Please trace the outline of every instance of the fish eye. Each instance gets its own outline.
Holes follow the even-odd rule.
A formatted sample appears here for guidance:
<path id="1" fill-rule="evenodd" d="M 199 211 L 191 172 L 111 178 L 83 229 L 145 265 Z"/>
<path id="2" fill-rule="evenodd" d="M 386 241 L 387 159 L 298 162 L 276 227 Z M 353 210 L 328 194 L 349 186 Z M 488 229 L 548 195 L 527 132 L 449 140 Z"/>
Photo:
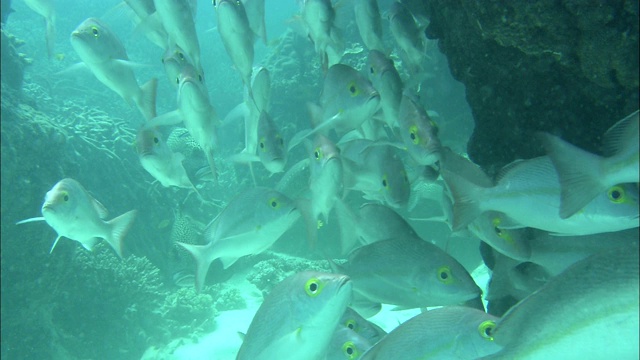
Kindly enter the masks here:
<path id="1" fill-rule="evenodd" d="M 280 145 L 284 146 L 282 145 L 284 145 L 284 141 L 282 137 L 278 136 Z"/>
<path id="2" fill-rule="evenodd" d="M 199 73 L 198 78 L 201 83 L 203 80 L 202 74 L 201 76 Z"/>
<path id="3" fill-rule="evenodd" d="M 388 184 L 387 177 L 388 176 L 384 175 L 382 181 L 382 185 L 384 188 L 388 188 Z"/>
<path id="4" fill-rule="evenodd" d="M 352 330 L 355 330 L 356 326 L 356 321 L 352 319 L 350 319 L 346 321 L 345 324 L 346 327 Z"/>
<path id="5" fill-rule="evenodd" d="M 620 203 L 624 202 L 626 198 L 624 189 L 620 186 L 614 186 L 608 190 L 607 194 L 610 201 L 617 204 Z"/>
<path id="6" fill-rule="evenodd" d="M 153 140 L 156 145 L 157 143 L 158 145 L 159 141 L 158 137 L 154 137 Z"/>
<path id="7" fill-rule="evenodd" d="M 316 160 L 320 160 L 322 157 L 322 151 L 319 147 L 315 149 L 314 156 Z"/>
<path id="8" fill-rule="evenodd" d="M 356 82 L 352 82 L 348 84 L 348 89 L 352 97 L 354 97 L 358 95 L 359 94 L 359 90 L 355 83 Z"/>
<path id="9" fill-rule="evenodd" d="M 280 207 L 280 204 L 277 198 L 271 198 L 268 203 L 271 208 L 276 209 Z"/>
<path id="10" fill-rule="evenodd" d="M 179 84 L 180 80 L 179 81 L 179 77 L 176 77 L 176 84 Z"/>
<path id="11" fill-rule="evenodd" d="M 439 281 L 445 284 L 450 284 L 454 281 L 452 276 L 451 269 L 447 266 L 441 266 L 437 271 L 437 276 Z"/>
<path id="12" fill-rule="evenodd" d="M 92 26 L 91 29 L 91 31 L 94 37 L 99 37 L 99 30 L 96 26 Z"/>
<path id="13" fill-rule="evenodd" d="M 66 203 L 69 199 L 69 196 L 67 192 L 63 192 L 63 199 Z"/>
<path id="14" fill-rule="evenodd" d="M 375 73 L 374 67 L 372 65 L 370 68 L 370 73 L 373 74 Z"/>
<path id="15" fill-rule="evenodd" d="M 420 139 L 418 135 L 418 129 L 416 125 L 412 125 L 409 129 L 409 136 L 413 143 L 417 145 L 418 144 L 420 143 Z"/>
<path id="16" fill-rule="evenodd" d="M 184 61 L 185 59 L 184 54 L 182 52 L 178 51 L 176 51 L 177 56 L 179 57 L 181 61 Z"/>
<path id="17" fill-rule="evenodd" d="M 486 320 L 481 323 L 478 327 L 478 331 L 481 336 L 482 337 L 487 340 L 492 341 L 494 340 L 492 333 L 496 326 L 495 322 L 491 320 Z"/>
<path id="18" fill-rule="evenodd" d="M 355 344 L 351 341 L 348 341 L 343 344 L 342 349 L 344 354 L 346 355 L 347 359 L 355 359 L 359 355 L 356 348 Z"/>
<path id="19" fill-rule="evenodd" d="M 322 290 L 322 285 L 319 279 L 318 279 L 314 277 L 308 280 L 305 285 L 305 291 L 310 297 L 314 297 L 318 295 L 319 295 Z"/>

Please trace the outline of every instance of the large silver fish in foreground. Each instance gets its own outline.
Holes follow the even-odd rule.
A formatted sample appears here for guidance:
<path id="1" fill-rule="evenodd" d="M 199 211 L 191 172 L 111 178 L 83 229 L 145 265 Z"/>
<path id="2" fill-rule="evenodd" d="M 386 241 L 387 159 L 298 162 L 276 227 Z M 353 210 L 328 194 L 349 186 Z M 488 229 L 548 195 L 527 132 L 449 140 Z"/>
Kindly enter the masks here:
<path id="1" fill-rule="evenodd" d="M 637 244 L 625 246 L 595 255 L 579 262 L 551 280 L 543 287 L 516 305 L 504 315 L 491 335 L 497 344 L 504 347 L 500 352 L 485 359 L 637 359 L 639 355 L 639 331 L 640 327 L 639 314 L 639 250 Z"/>
<path id="2" fill-rule="evenodd" d="M 459 230 L 484 212 L 490 210 L 502 212 L 509 218 L 525 227 L 531 227 L 562 235 L 583 235 L 622 230 L 639 227 L 638 192 L 637 186 L 630 184 L 617 185 L 600 194 L 579 212 L 568 218 L 562 219 L 559 214 L 560 202 L 560 182 L 550 158 L 545 156 L 532 159 L 516 161 L 502 169 L 495 187 L 480 186 L 461 176 L 445 169 L 442 174 L 454 198 L 454 230 Z"/>
<path id="3" fill-rule="evenodd" d="M 351 282 L 346 275 L 321 273 L 307 271 L 295 274 L 285 279 L 268 294 L 252 320 L 236 359 L 241 360 L 267 360 L 287 358 L 292 359 L 322 359 L 328 347 L 337 325 L 351 298 Z"/>
<path id="4" fill-rule="evenodd" d="M 115 92 L 130 104 L 135 104 L 147 120 L 155 117 L 155 107 L 157 79 L 153 78 L 140 88 L 129 63 L 125 49 L 121 42 L 107 26 L 96 18 L 88 18 L 79 25 L 71 34 L 71 44 L 83 62 L 96 77 L 101 82 Z"/>
<path id="5" fill-rule="evenodd" d="M 408 320 L 397 327 L 361 356 L 360 360 L 386 359 L 403 360 L 430 359 L 466 359 L 471 360 L 497 352 L 501 348 L 494 343 L 490 333 L 495 328 L 498 318 L 477 309 L 453 306 L 440 308 L 424 312 Z"/>
<path id="6" fill-rule="evenodd" d="M 605 157 L 589 153 L 552 135 L 545 134 L 541 136 L 546 149 L 558 173 L 562 189 L 561 194 L 560 217 L 565 219 L 579 211 L 598 195 L 605 192 L 609 188 L 620 183 L 638 183 L 640 179 L 640 166 L 639 111 L 635 112 L 619 121 L 604 134 L 604 145 L 607 153 Z"/>
<path id="7" fill-rule="evenodd" d="M 244 256 L 263 252 L 279 239 L 281 235 L 289 229 L 298 218 L 300 214 L 293 201 L 285 195 L 273 190 L 262 187 L 257 187 L 239 193 L 207 227 L 204 235 L 207 245 L 196 245 L 181 243 L 177 243 L 192 254 L 196 263 L 196 288 L 199 292 L 204 285 L 205 279 L 211 263 L 216 259 L 220 258 L 225 269 Z"/>
<path id="8" fill-rule="evenodd" d="M 106 208 L 89 194 L 81 184 L 72 178 L 65 178 L 57 183 L 52 189 L 47 192 L 44 203 L 41 210 L 43 217 L 33 218 L 20 221 L 17 224 L 43 220 L 57 232 L 57 236 L 51 248 L 50 253 L 54 249 L 59 239 L 63 237 L 80 242 L 86 249 L 91 250 L 102 239 L 108 242 L 120 258 L 123 254 L 123 241 L 124 237 L 134 221 L 137 211 L 133 210 L 119 216 L 109 221 L 104 220 L 108 215 Z"/>
<path id="9" fill-rule="evenodd" d="M 418 164 L 425 166 L 434 164 L 440 159 L 441 145 L 437 135 L 438 131 L 437 125 L 428 115 L 426 111 L 420 103 L 418 98 L 408 93 L 403 94 L 399 109 L 398 116 L 399 131 L 403 142 L 406 147 L 409 154 Z"/>

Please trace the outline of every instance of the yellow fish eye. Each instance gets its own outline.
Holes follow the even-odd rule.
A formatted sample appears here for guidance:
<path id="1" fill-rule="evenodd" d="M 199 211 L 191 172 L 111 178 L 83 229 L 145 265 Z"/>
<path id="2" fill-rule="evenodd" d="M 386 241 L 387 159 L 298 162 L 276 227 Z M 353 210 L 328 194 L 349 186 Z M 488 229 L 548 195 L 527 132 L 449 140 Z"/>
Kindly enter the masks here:
<path id="1" fill-rule="evenodd" d="M 418 134 L 418 129 L 416 125 L 412 125 L 409 129 L 409 136 L 412 142 L 417 145 L 418 144 L 420 143 L 420 138 Z"/>
<path id="2" fill-rule="evenodd" d="M 382 182 L 382 186 L 386 189 L 388 190 L 389 188 L 388 180 L 387 179 L 387 175 L 385 175 L 387 174 L 383 175 Z"/>
<path id="3" fill-rule="evenodd" d="M 342 348 L 343 352 L 346 356 L 347 359 L 355 359 L 360 355 L 355 345 L 352 341 L 348 341 L 343 344 Z"/>
<path id="4" fill-rule="evenodd" d="M 259 146 L 263 152 L 266 152 L 265 145 L 265 139 L 266 138 L 262 137 L 259 142 Z"/>
<path id="5" fill-rule="evenodd" d="M 64 201 L 66 202 L 70 199 L 69 198 L 68 192 L 64 191 L 61 194 Z"/>
<path id="6" fill-rule="evenodd" d="M 176 51 L 177 56 L 179 57 L 181 61 L 184 61 L 185 59 L 184 54 L 182 52 L 178 51 Z"/>
<path id="7" fill-rule="evenodd" d="M 322 149 L 319 147 L 317 148 L 316 148 L 314 152 L 314 156 L 316 160 L 321 160 L 323 157 Z"/>
<path id="8" fill-rule="evenodd" d="M 305 284 L 305 292 L 311 297 L 315 297 L 320 294 L 324 286 L 324 284 L 317 278 L 313 277 L 308 280 Z"/>
<path id="9" fill-rule="evenodd" d="M 351 319 L 350 319 L 346 321 L 344 325 L 348 328 L 355 331 L 357 324 L 355 320 Z"/>
<path id="10" fill-rule="evenodd" d="M 154 137 L 153 140 L 156 145 L 157 143 L 158 145 L 159 141 L 158 137 Z"/>
<path id="11" fill-rule="evenodd" d="M 478 327 L 478 331 L 482 338 L 487 339 L 485 340 L 493 341 L 494 339 L 492 335 L 492 333 L 496 326 L 495 322 L 491 320 L 486 320 L 481 323 Z"/>
<path id="12" fill-rule="evenodd" d="M 355 82 L 350 82 L 347 86 L 351 96 L 353 97 L 358 96 L 360 92 Z"/>
<path id="13" fill-rule="evenodd" d="M 275 198 L 271 198 L 268 202 L 269 206 L 273 209 L 278 209 L 280 207 L 280 203 L 277 198 L 273 197 Z"/>
<path id="14" fill-rule="evenodd" d="M 437 277 L 439 281 L 445 284 L 450 284 L 454 282 L 453 275 L 452 277 L 451 269 L 447 266 L 443 266 L 437 269 Z"/>
<path id="15" fill-rule="evenodd" d="M 371 74 L 375 74 L 375 70 L 373 66 L 370 67 L 370 72 Z"/>
<path id="16" fill-rule="evenodd" d="M 624 189 L 620 186 L 616 186 L 618 185 L 612 187 L 608 190 L 607 195 L 610 201 L 617 204 L 622 203 L 626 201 L 626 196 Z"/>
<path id="17" fill-rule="evenodd" d="M 91 29 L 91 31 L 94 37 L 99 37 L 99 30 L 96 26 L 92 26 Z"/>

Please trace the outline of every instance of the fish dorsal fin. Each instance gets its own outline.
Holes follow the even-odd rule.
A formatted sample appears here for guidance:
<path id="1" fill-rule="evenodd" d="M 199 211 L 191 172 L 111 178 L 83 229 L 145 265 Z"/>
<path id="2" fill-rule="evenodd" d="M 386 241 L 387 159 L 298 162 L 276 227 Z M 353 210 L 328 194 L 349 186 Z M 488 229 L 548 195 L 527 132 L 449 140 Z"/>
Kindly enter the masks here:
<path id="1" fill-rule="evenodd" d="M 95 199 L 92 199 L 93 206 L 96 211 L 101 219 L 105 219 L 108 215 L 108 211 L 105 206 Z"/>
<path id="2" fill-rule="evenodd" d="M 604 135 L 603 143 L 605 156 L 611 156 L 618 153 L 624 149 L 635 145 L 636 147 L 638 142 L 639 122 L 639 111 L 637 111 L 620 120 L 610 128 L 607 131 Z"/>

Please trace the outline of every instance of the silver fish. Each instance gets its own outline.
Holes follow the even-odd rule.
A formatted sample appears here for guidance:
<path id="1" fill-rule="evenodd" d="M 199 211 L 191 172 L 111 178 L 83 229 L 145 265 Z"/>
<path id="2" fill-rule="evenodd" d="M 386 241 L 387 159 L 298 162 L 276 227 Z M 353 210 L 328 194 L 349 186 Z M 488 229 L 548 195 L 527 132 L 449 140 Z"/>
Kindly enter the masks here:
<path id="1" fill-rule="evenodd" d="M 130 66 L 126 52 L 121 42 L 106 25 L 96 18 L 88 18 L 79 25 L 71 34 L 71 44 L 83 62 L 96 77 L 100 81 L 129 103 L 135 103 L 147 120 L 155 117 L 155 107 L 157 79 L 152 79 L 140 88 Z"/>
<path id="2" fill-rule="evenodd" d="M 214 150 L 217 145 L 217 127 L 218 121 L 216 113 L 209 101 L 208 91 L 205 85 L 203 76 L 191 65 L 185 64 L 177 80 L 179 83 L 177 97 L 178 109 L 164 114 L 155 118 L 144 126 L 149 127 L 167 125 L 174 125 L 183 121 L 189 133 L 204 152 L 210 167 L 214 180 L 217 180 L 217 175 L 214 158 Z"/>
<path id="3" fill-rule="evenodd" d="M 324 359 L 330 360 L 358 359 L 367 350 L 372 346 L 371 342 L 350 328 L 339 325 L 334 332 L 326 351 Z"/>
<path id="4" fill-rule="evenodd" d="M 253 33 L 251 30 L 245 9 L 241 1 L 233 0 L 217 0 L 216 11 L 218 28 L 223 44 L 235 67 L 241 76 L 244 86 L 248 87 L 250 95 L 251 78 L 254 57 L 253 38 Z"/>
<path id="5" fill-rule="evenodd" d="M 399 74 L 394 65 L 393 61 L 378 50 L 371 50 L 368 57 L 368 61 L 369 69 L 368 76 L 374 87 L 379 92 L 381 99 L 381 106 L 386 124 L 392 130 L 398 127 L 398 114 L 400 107 L 404 86 Z"/>
<path id="6" fill-rule="evenodd" d="M 179 46 L 175 45 L 166 48 L 165 52 L 163 55 L 162 62 L 170 84 L 177 90 L 179 83 L 179 76 L 185 67 L 190 66 L 194 66 L 193 63 Z"/>
<path id="7" fill-rule="evenodd" d="M 370 344 L 375 344 L 387 334 L 381 327 L 365 319 L 352 309 L 351 308 L 347 308 L 341 318 L 338 326 L 344 326 L 354 331 L 369 341 Z"/>
<path id="8" fill-rule="evenodd" d="M 624 184 L 614 186 L 594 199 L 581 211 L 566 219 L 562 219 L 559 214 L 560 202 L 560 183 L 551 160 L 547 156 L 517 161 L 507 166 L 501 171 L 496 185 L 492 187 L 479 186 L 445 169 L 442 174 L 450 189 L 454 199 L 454 230 L 459 230 L 486 210 L 499 211 L 522 226 L 531 227 L 562 235 L 583 235 L 621 230 L 638 227 L 638 188 L 634 185 Z"/>
<path id="9" fill-rule="evenodd" d="M 399 325 L 379 342 L 362 355 L 362 360 L 385 359 L 412 360 L 417 359 L 474 359 L 492 354 L 501 349 L 494 343 L 490 333 L 495 328 L 498 318 L 479 310 L 473 308 L 450 306 L 424 312 Z"/>
<path id="10" fill-rule="evenodd" d="M 120 258 L 123 254 L 123 239 L 134 221 L 137 211 L 133 210 L 119 216 L 109 221 L 103 220 L 108 216 L 108 212 L 104 206 L 90 195 L 80 183 L 70 178 L 65 178 L 57 183 L 52 189 L 47 192 L 42 208 L 42 218 L 34 218 L 21 221 L 17 224 L 43 220 L 57 232 L 57 236 L 50 250 L 52 252 L 60 238 L 64 237 L 81 243 L 84 248 L 91 250 L 102 239 L 108 242 Z"/>
<path id="11" fill-rule="evenodd" d="M 385 50 L 382 39 L 382 23 L 377 0 L 356 0 L 354 5 L 355 19 L 361 37 L 366 47 L 370 50 L 376 50 L 382 52 L 386 51 Z"/>
<path id="12" fill-rule="evenodd" d="M 339 63 L 342 56 L 342 42 L 338 35 L 335 25 L 335 10 L 330 0 L 297 0 L 301 5 L 302 19 L 305 25 L 309 39 L 314 43 L 316 53 L 321 56 L 321 62 L 323 69 L 329 68 L 335 64 Z"/>
<path id="13" fill-rule="evenodd" d="M 203 286 L 210 264 L 216 259 L 220 258 L 225 269 L 230 266 L 243 256 L 261 253 L 270 247 L 299 218 L 300 214 L 292 200 L 277 191 L 262 187 L 257 187 L 239 193 L 206 228 L 205 235 L 206 245 L 196 245 L 181 243 L 177 243 L 191 253 L 196 261 L 196 288 L 199 292 Z"/>
<path id="14" fill-rule="evenodd" d="M 418 164 L 426 166 L 435 164 L 440 159 L 441 145 L 437 136 L 438 128 L 434 121 L 428 115 L 417 98 L 405 92 L 402 97 L 398 114 L 399 131 L 403 142 L 407 148 L 409 154 Z"/>
<path id="15" fill-rule="evenodd" d="M 623 183 L 636 183 L 640 181 L 640 166 L 639 111 L 635 112 L 619 121 L 604 134 L 604 144 L 608 154 L 604 157 L 589 153 L 566 142 L 552 135 L 543 134 L 542 139 L 546 149 L 558 173 L 562 189 L 561 196 L 560 216 L 564 219 L 576 213 L 597 196 L 612 186 Z"/>
<path id="16" fill-rule="evenodd" d="M 310 166 L 309 188 L 311 192 L 312 212 L 315 220 L 319 220 L 322 215 L 322 221 L 327 224 L 329 215 L 339 197 L 341 197 L 343 192 L 343 174 L 342 163 L 339 152 L 335 145 L 327 138 L 321 135 L 317 134 L 314 141 L 308 149 Z"/>
<path id="17" fill-rule="evenodd" d="M 347 276 L 306 271 L 295 274 L 287 278 L 273 288 L 256 313 L 250 325 L 236 359 L 267 360 L 282 358 L 283 354 L 292 359 L 320 359 L 328 347 L 339 320 L 351 298 L 351 282 Z"/>
<path id="18" fill-rule="evenodd" d="M 166 49 L 168 44 L 168 35 L 162 23 L 158 17 L 153 15 L 156 11 L 154 1 L 152 0 L 123 0 L 130 7 L 133 12 L 132 18 L 137 27 L 135 28 L 143 32 L 150 41 L 162 49 Z"/>
<path id="19" fill-rule="evenodd" d="M 390 29 L 393 36 L 400 51 L 401 58 L 403 58 L 410 73 L 415 76 L 423 71 L 422 64 L 426 55 L 426 44 L 427 40 L 423 30 L 419 27 L 411 13 L 402 3 L 394 2 L 389 9 L 389 13 Z"/>
<path id="20" fill-rule="evenodd" d="M 509 310 L 501 319 L 491 334 L 496 344 L 503 346 L 503 350 L 486 359 L 580 359 L 591 358 L 634 359 L 639 357 L 639 331 L 640 327 L 639 302 L 639 252 L 637 243 L 594 255 L 577 263 L 556 277 L 552 279 L 543 287 Z"/>
<path id="21" fill-rule="evenodd" d="M 340 145 L 342 159 L 345 172 L 345 188 L 362 191 L 366 199 L 378 201 L 397 208 L 407 204 L 411 189 L 402 160 L 397 155 L 394 148 L 388 145 L 376 143 L 370 140 L 356 139 Z"/>
<path id="22" fill-rule="evenodd" d="M 256 37 L 261 39 L 266 46 L 267 44 L 267 39 L 265 21 L 264 12 L 265 14 L 265 0 L 242 0 L 247 16 L 248 21 L 251 29 L 256 36 Z"/>
<path id="23" fill-rule="evenodd" d="M 156 17 L 160 20 L 169 37 L 170 41 L 167 44 L 168 46 L 176 44 L 185 52 L 194 63 L 194 65 L 200 74 L 203 73 L 201 64 L 200 53 L 200 48 L 194 22 L 195 3 L 188 0 L 154 0 L 154 4 L 156 9 Z"/>
<path id="24" fill-rule="evenodd" d="M 357 298 L 371 303 L 381 303 L 397 305 L 401 309 L 460 304 L 480 297 L 481 291 L 469 274 L 459 262 L 434 245 L 415 236 L 403 236 L 380 241 L 359 248 L 352 252 L 347 263 L 343 265 L 338 265 L 332 262 L 330 264 L 334 272 L 346 274 L 352 279 L 354 288 L 354 306 Z"/>
<path id="25" fill-rule="evenodd" d="M 184 159 L 184 155 L 180 153 L 174 153 L 168 146 L 157 129 L 142 127 L 137 135 L 136 142 L 136 147 L 139 159 L 144 169 L 165 187 L 173 186 L 195 190 L 195 188 L 190 180 L 182 163 Z"/>
<path id="26" fill-rule="evenodd" d="M 283 138 L 275 123 L 271 117 L 266 111 L 262 111 L 258 123 L 258 156 L 260 161 L 271 174 L 278 173 L 285 171 L 284 170 L 287 158 L 287 152 Z"/>
<path id="27" fill-rule="evenodd" d="M 46 36 L 47 54 L 50 59 L 54 57 L 54 48 L 55 44 L 56 28 L 55 24 L 56 20 L 55 9 L 52 0 L 24 0 L 25 4 L 35 12 L 40 15 L 44 17 L 45 21 L 46 31 Z"/>

